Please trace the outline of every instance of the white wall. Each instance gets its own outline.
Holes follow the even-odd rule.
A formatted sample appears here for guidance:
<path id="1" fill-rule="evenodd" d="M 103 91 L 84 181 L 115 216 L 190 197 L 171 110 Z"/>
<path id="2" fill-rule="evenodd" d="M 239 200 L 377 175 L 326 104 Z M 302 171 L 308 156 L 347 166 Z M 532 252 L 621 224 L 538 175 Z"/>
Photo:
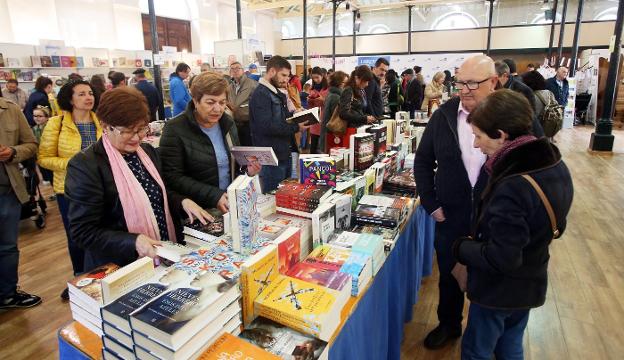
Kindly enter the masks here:
<path id="1" fill-rule="evenodd" d="M 144 49 L 141 13 L 148 13 L 147 0 L 0 0 L 0 43 L 10 43 L 38 45 L 40 40 L 63 40 L 66 46 L 78 47 L 135 50 Z M 207 54 L 214 53 L 214 41 L 237 39 L 235 2 L 231 0 L 154 0 L 156 15 L 166 17 L 191 21 L 191 37 L 193 52 Z M 243 37 L 247 39 L 256 39 L 266 42 L 266 53 L 274 53 L 279 33 L 276 34 L 275 15 L 269 12 L 252 12 L 243 7 Z"/>

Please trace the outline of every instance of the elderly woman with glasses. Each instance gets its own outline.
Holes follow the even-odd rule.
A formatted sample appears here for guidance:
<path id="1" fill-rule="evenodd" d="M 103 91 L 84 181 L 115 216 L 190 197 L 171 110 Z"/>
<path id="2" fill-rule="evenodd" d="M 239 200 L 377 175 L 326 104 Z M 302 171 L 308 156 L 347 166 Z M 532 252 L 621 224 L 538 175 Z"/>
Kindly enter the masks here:
<path id="1" fill-rule="evenodd" d="M 121 266 L 126 265 L 140 257 L 156 257 L 156 247 L 164 241 L 182 240 L 180 219 L 186 214 L 192 221 L 196 218 L 204 224 L 213 219 L 194 202 L 166 189 L 163 181 L 160 159 L 154 148 L 141 142 L 148 132 L 149 112 L 145 97 L 137 90 L 128 86 L 104 92 L 97 111 L 105 133 L 99 141 L 70 160 L 68 167 L 65 188 L 70 205 L 69 216 L 72 239 L 85 249 L 85 271 L 111 262 Z"/>
<path id="2" fill-rule="evenodd" d="M 163 129 L 159 150 L 162 157 L 165 180 L 168 187 L 185 196 L 192 198 L 204 208 L 216 208 L 224 212 L 228 212 L 227 188 L 238 171 L 230 152 L 231 147 L 240 145 L 237 128 L 231 117 L 225 111 L 228 105 L 229 84 L 220 73 L 204 72 L 194 78 L 191 88 L 192 101 L 189 102 L 185 111 L 168 122 Z M 253 176 L 259 173 L 261 168 L 259 163 L 247 166 L 247 174 Z"/>

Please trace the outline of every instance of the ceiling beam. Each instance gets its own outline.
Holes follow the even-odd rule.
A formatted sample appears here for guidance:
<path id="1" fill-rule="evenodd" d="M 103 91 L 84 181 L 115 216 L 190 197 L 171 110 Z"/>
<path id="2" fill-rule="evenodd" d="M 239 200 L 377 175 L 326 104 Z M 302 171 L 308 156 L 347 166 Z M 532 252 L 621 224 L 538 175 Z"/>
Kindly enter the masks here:
<path id="1" fill-rule="evenodd" d="M 267 1 L 252 1 L 248 2 L 247 8 L 254 11 L 261 10 L 279 9 L 282 8 L 302 4 L 302 0 L 271 0 Z"/>

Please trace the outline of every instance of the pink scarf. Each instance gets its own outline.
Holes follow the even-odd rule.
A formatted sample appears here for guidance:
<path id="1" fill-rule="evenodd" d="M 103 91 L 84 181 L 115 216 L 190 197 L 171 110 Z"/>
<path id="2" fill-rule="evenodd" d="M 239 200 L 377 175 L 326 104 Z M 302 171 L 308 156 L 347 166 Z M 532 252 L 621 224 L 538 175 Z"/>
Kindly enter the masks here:
<path id="1" fill-rule="evenodd" d="M 524 135 L 518 137 L 515 139 L 504 144 L 496 153 L 489 157 L 485 164 L 485 168 L 488 174 L 492 174 L 493 167 L 498 161 L 506 156 L 509 152 L 518 147 L 525 144 L 538 139 L 532 135 Z"/>
<path id="2" fill-rule="evenodd" d="M 119 151 L 112 146 L 107 134 L 103 134 L 102 141 L 111 166 L 113 176 L 123 210 L 126 223 L 130 233 L 142 234 L 156 240 L 161 240 L 159 229 L 152 207 L 147 194 L 129 167 Z M 150 158 L 140 146 L 137 151 L 138 156 L 141 162 L 148 172 L 160 187 L 163 194 L 165 217 L 166 215 L 167 228 L 170 241 L 176 242 L 175 230 L 169 210 L 167 195 L 164 184 L 159 173 Z"/>

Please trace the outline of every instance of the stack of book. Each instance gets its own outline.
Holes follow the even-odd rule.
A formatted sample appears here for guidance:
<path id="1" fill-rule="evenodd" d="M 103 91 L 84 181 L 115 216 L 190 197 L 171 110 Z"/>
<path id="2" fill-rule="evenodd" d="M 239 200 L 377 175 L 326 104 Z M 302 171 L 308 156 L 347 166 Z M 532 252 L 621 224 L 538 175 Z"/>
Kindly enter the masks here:
<path id="1" fill-rule="evenodd" d="M 366 129 L 367 132 L 374 135 L 374 154 L 375 156 L 386 151 L 387 131 L 387 127 L 384 125 L 376 125 Z"/>
<path id="2" fill-rule="evenodd" d="M 240 328 L 241 322 L 240 290 L 236 282 L 224 278 L 210 271 L 205 271 L 194 276 L 191 281 L 172 287 L 132 313 L 129 318 L 136 357 L 142 359 L 185 359 L 198 357 L 223 331 L 230 332 Z M 123 354 L 122 358 L 126 359 L 129 354 Z"/>
<path id="3" fill-rule="evenodd" d="M 292 277 L 282 275 L 278 275 L 273 280 L 261 293 L 255 300 L 255 310 L 259 316 L 267 318 L 294 329 L 319 338 L 324 341 L 328 341 L 339 325 L 341 320 L 341 312 L 347 300 L 340 292 Z"/>
<path id="4" fill-rule="evenodd" d="M 330 240 L 330 245 L 363 253 L 371 257 L 372 260 L 373 276 L 375 276 L 385 261 L 384 242 L 382 236 L 370 233 L 358 233 L 345 231 L 341 231 L 334 234 Z"/>
<path id="5" fill-rule="evenodd" d="M 194 222 L 186 224 L 183 229 L 183 234 L 206 241 L 212 241 L 219 237 L 230 233 L 229 214 L 225 214 L 215 209 L 206 209 L 215 220 L 204 225 L 196 219 Z M 229 221 L 226 227 L 226 217 Z"/>
<path id="6" fill-rule="evenodd" d="M 240 337 L 265 350 L 277 356 L 281 359 L 328 360 L 329 347 L 326 342 L 314 337 L 302 333 L 268 319 L 261 317 L 257 317 L 240 335 Z M 258 356 L 254 359 L 260 359 Z"/>
<path id="7" fill-rule="evenodd" d="M 391 194 L 404 194 L 408 196 L 415 196 L 416 192 L 416 187 L 415 178 L 412 169 L 407 169 L 401 171 L 394 175 L 387 178 L 384 182 L 383 187 L 383 192 Z"/>
<path id="8" fill-rule="evenodd" d="M 96 268 L 84 274 L 78 276 L 68 282 L 70 306 L 73 319 L 80 323 L 97 335 L 102 336 L 102 320 L 100 308 L 105 304 L 102 291 L 101 280 L 120 268 L 114 264 L 108 264 Z"/>
<path id="9" fill-rule="evenodd" d="M 405 218 L 409 211 L 408 204 L 408 199 L 401 197 L 386 195 L 365 195 L 359 202 L 354 214 L 356 224 L 365 225 L 375 225 L 390 228 L 397 228 Z"/>
<path id="10" fill-rule="evenodd" d="M 266 217 L 276 212 L 276 206 L 275 195 L 269 194 L 258 194 L 257 203 L 257 209 L 261 217 Z"/>
<path id="11" fill-rule="evenodd" d="M 229 204 L 231 231 L 234 251 L 247 255 L 251 254 L 252 244 L 255 239 L 260 217 L 257 207 L 257 202 L 258 196 L 261 192 L 259 180 L 257 176 L 251 177 L 243 175 L 236 178 L 228 187 L 227 191 Z"/>
<path id="12" fill-rule="evenodd" d="M 316 267 L 323 268 L 334 271 L 338 271 L 351 276 L 352 283 L 351 288 L 351 296 L 357 296 L 361 293 L 371 280 L 373 275 L 372 268 L 372 260 L 370 256 L 366 254 L 348 249 L 337 247 L 330 245 L 324 245 L 316 249 L 306 258 L 305 262 L 314 264 Z"/>
<path id="13" fill-rule="evenodd" d="M 300 250 L 301 254 L 300 260 L 306 257 L 312 249 L 312 219 L 279 213 L 274 213 L 264 218 L 266 221 L 284 226 L 295 227 L 300 230 Z"/>
<path id="14" fill-rule="evenodd" d="M 382 236 L 384 243 L 384 250 L 387 255 L 393 249 L 398 238 L 400 234 L 398 228 L 393 228 L 393 229 L 370 225 L 355 225 L 351 230 L 352 232 L 359 233 L 366 233 L 378 235 Z"/>
<path id="15" fill-rule="evenodd" d="M 333 189 L 329 186 L 323 186 L 308 184 L 303 184 L 283 183 L 277 190 L 275 195 L 276 201 L 276 207 L 277 211 L 283 211 L 284 209 L 295 210 L 299 212 L 312 213 L 319 205 L 322 202 L 331 195 Z"/>
<path id="16" fill-rule="evenodd" d="M 414 165 L 414 162 L 416 154 L 414 153 L 411 153 L 407 155 L 404 161 L 404 163 L 403 168 L 407 170 L 408 169 L 413 169 Z M 413 151 L 415 152 L 415 150 Z"/>

